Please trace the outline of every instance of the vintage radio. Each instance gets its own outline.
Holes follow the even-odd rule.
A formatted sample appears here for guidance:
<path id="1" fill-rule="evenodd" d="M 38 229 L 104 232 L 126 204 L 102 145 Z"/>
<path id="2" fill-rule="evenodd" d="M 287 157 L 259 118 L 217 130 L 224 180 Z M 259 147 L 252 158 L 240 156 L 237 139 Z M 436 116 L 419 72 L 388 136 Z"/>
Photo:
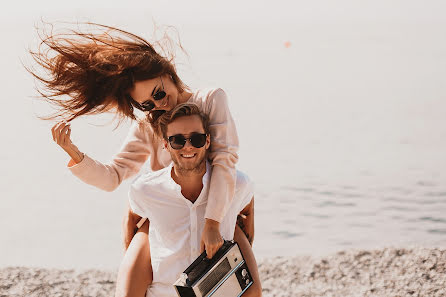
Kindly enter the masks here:
<path id="1" fill-rule="evenodd" d="M 236 297 L 240 296 L 252 285 L 253 281 L 245 261 L 237 243 L 233 241 L 225 241 L 223 245 L 214 256 L 212 259 L 207 259 L 205 252 L 200 255 L 182 274 L 180 278 L 173 284 L 179 297 Z"/>

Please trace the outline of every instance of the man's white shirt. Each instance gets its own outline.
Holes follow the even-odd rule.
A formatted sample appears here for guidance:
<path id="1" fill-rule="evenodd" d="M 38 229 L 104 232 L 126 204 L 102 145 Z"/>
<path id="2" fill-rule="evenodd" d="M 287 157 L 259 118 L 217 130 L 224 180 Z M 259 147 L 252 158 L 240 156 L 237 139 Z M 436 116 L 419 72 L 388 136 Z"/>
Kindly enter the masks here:
<path id="1" fill-rule="evenodd" d="M 205 175 L 203 177 L 203 188 L 199 196 L 193 204 L 181 194 L 181 188 L 171 177 L 172 165 L 158 171 L 149 173 L 138 178 L 132 185 L 129 192 L 129 200 L 132 211 L 142 217 L 148 218 L 150 222 L 149 238 L 153 276 L 152 285 L 148 288 L 146 296 L 155 296 L 159 297 L 176 296 L 173 284 L 184 270 L 200 255 L 200 241 L 205 221 L 204 217 L 207 203 L 212 166 L 207 162 Z M 233 239 L 237 216 L 244 207 L 250 202 L 253 195 L 253 184 L 246 175 L 237 170 L 235 196 L 225 216 L 220 224 L 220 231 L 224 239 L 229 240 Z"/>

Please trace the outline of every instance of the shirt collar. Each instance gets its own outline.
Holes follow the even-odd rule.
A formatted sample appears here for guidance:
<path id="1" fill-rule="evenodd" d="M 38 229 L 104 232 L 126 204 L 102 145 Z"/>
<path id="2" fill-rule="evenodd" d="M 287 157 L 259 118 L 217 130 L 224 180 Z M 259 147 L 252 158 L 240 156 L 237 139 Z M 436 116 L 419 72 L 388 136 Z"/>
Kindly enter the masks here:
<path id="1" fill-rule="evenodd" d="M 203 193 L 207 190 L 210 180 L 212 168 L 212 167 L 207 159 L 206 162 L 206 171 L 202 178 L 203 188 L 201 192 L 199 197 L 201 197 Z M 181 186 L 176 183 L 173 179 L 171 174 L 172 174 L 173 167 L 173 163 L 172 161 L 168 167 L 166 167 L 166 173 L 168 176 L 169 186 L 174 190 L 180 193 L 181 193 Z"/>

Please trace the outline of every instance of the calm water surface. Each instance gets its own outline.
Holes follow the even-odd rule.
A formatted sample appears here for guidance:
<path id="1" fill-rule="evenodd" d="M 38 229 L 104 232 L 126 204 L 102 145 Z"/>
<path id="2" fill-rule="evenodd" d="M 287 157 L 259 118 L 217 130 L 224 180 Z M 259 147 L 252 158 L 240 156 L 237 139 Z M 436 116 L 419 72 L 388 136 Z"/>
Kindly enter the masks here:
<path id="1" fill-rule="evenodd" d="M 239 167 L 256 182 L 256 220 L 255 251 L 258 257 L 304 254 L 322 254 L 348 248 L 372 248 L 393 245 L 409 245 L 446 246 L 446 90 L 444 82 L 446 75 L 446 27 L 414 22 L 401 24 L 365 23 L 345 24 L 339 23 L 297 24 L 285 26 L 216 26 L 207 28 L 191 25 L 182 28 L 182 41 L 190 56 L 188 64 L 180 69 L 187 82 L 193 87 L 213 85 L 223 87 L 228 93 L 231 109 L 237 123 L 241 143 Z M 67 157 L 51 140 L 50 131 L 51 123 L 38 120 L 34 116 L 46 108 L 28 97 L 33 94 L 32 81 L 18 61 L 18 57 L 25 57 L 24 47 L 33 40 L 32 23 L 16 27 L 24 34 L 10 36 L 12 47 L 2 49 L 1 63 L 9 70 L 2 73 L 4 107 L 1 119 L 2 129 L 0 228 L 2 235 L 0 265 L 20 265 L 74 267 L 117 267 L 121 258 L 120 225 L 127 198 L 128 180 L 113 193 L 102 192 L 75 179 L 66 169 Z M 127 133 L 128 122 L 115 130 L 108 123 L 112 117 L 76 120 L 73 124 L 73 140 L 85 152 L 104 163 L 118 151 Z M 123 22 L 122 26 L 139 34 L 136 25 Z M 288 40 L 292 47 L 283 46 Z"/>

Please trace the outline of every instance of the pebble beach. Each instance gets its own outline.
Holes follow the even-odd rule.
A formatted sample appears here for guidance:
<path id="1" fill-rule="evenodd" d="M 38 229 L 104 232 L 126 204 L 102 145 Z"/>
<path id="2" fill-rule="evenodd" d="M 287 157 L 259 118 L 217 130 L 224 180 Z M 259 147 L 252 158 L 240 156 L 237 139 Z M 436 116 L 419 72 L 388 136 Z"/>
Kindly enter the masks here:
<path id="1" fill-rule="evenodd" d="M 395 248 L 386 248 L 374 250 L 351 250 L 334 253 L 327 256 L 314 257 L 308 256 L 286 257 L 279 257 L 264 259 L 258 262 L 264 297 L 294 296 L 308 297 L 319 296 L 418 296 L 446 296 L 446 249 L 416 247 L 407 249 Z M 75 297 L 80 296 L 113 296 L 115 287 L 116 271 L 110 270 L 65 270 L 41 268 L 15 267 L 0 268 L 0 297 L 13 297 L 26 296 L 30 297 L 59 296 Z"/>

